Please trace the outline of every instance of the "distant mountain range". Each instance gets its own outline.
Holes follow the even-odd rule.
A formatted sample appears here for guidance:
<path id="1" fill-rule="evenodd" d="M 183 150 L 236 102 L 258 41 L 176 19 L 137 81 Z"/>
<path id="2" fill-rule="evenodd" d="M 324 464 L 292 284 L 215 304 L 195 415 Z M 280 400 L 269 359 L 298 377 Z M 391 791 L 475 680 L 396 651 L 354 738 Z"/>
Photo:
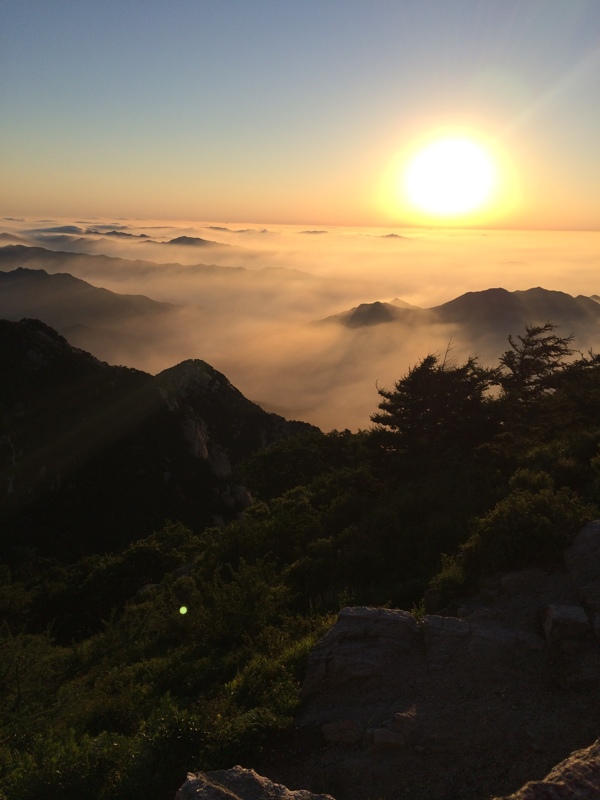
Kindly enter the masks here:
<path id="1" fill-rule="evenodd" d="M 458 339 L 483 345 L 486 355 L 493 357 L 505 348 L 508 333 L 515 335 L 524 331 L 526 325 L 544 324 L 549 321 L 558 324 L 562 335 L 575 334 L 575 346 L 587 348 L 600 345 L 600 303 L 598 297 L 572 296 L 567 293 L 538 288 L 510 292 L 502 288 L 494 288 L 476 292 L 469 292 L 441 305 L 426 309 L 398 305 L 398 301 L 366 303 L 322 320 L 321 324 L 334 324 L 353 329 L 365 329 L 365 333 L 381 326 L 429 329 L 433 331 L 442 327 Z"/>
<path id="2" fill-rule="evenodd" d="M 510 292 L 502 288 L 496 288 L 475 292 L 469 292 L 438 306 L 425 309 L 406 303 L 397 298 L 389 302 L 366 303 L 327 318 L 323 322 L 335 322 L 351 327 L 371 326 L 388 322 L 414 322 L 418 320 L 429 323 L 461 323 L 470 327 L 484 325 L 491 320 L 513 320 L 518 323 L 523 317 L 568 320 L 576 324 L 583 318 L 592 321 L 600 321 L 600 298 L 596 295 L 589 297 L 581 296 L 573 297 L 567 293 L 538 288 Z"/>
<path id="3" fill-rule="evenodd" d="M 167 314 L 178 307 L 172 304 L 158 302 L 142 295 L 124 295 L 94 286 L 67 273 L 50 274 L 45 271 L 21 267 L 9 272 L 0 272 L 0 318 L 18 320 L 24 317 L 36 317 L 61 330 L 84 324 L 93 325 L 119 324 L 134 318 L 153 317 Z"/>
<path id="4" fill-rule="evenodd" d="M 0 318 L 15 321 L 25 318 L 39 319 L 54 328 L 74 345 L 94 353 L 102 359 L 131 366 L 145 366 L 140 357 L 143 352 L 150 350 L 155 352 L 159 343 L 167 341 L 177 328 L 182 307 L 172 304 L 159 302 L 142 295 L 124 295 L 94 286 L 67 273 L 48 274 L 45 270 L 21 268 L 8 272 L 0 272 Z"/>
<path id="5" fill-rule="evenodd" d="M 246 272 L 242 267 L 222 267 L 200 264 L 189 267 L 174 263 L 170 264 L 159 264 L 153 261 L 132 260 L 98 254 L 79 253 L 49 250 L 41 247 L 30 247 L 18 244 L 0 247 L 0 268 L 5 270 L 20 267 L 27 267 L 35 269 L 45 269 L 50 272 L 64 271 L 77 274 L 97 274 L 104 273 L 112 277 L 119 269 L 125 276 L 134 264 L 138 273 L 152 273 L 172 267 L 176 267 L 182 270 L 199 270 L 205 273 L 220 271 L 226 273 L 230 270 Z"/>
<path id="6" fill-rule="evenodd" d="M 268 413 L 244 397 L 223 375 L 201 360 L 186 361 L 154 377 L 138 370 L 111 366 L 74 347 L 49 326 L 37 320 L 0 321 L 0 530 L 0 557 L 9 559 L 34 549 L 41 555 L 73 559 L 88 553 L 112 550 L 161 528 L 167 519 L 180 520 L 195 530 L 233 518 L 249 501 L 246 491 L 232 482 L 232 464 L 273 441 L 313 428 L 305 423 L 288 421 L 278 415 Z"/>
<path id="7" fill-rule="evenodd" d="M 419 308 L 396 297 L 388 302 L 366 302 L 321 320 L 317 311 L 362 295 L 365 284 L 340 282 L 287 268 L 250 269 L 199 264 L 159 263 L 11 245 L 0 248 L 0 317 L 14 321 L 24 318 L 39 318 L 77 346 L 112 364 L 122 364 L 155 373 L 180 360 L 200 357 L 220 367 L 250 395 L 287 415 L 311 420 L 323 428 L 365 427 L 377 404 L 377 386 L 389 386 L 421 357 L 450 349 L 455 360 L 477 355 L 483 363 L 494 365 L 508 346 L 507 337 L 524 333 L 526 325 L 555 323 L 561 336 L 575 335 L 575 349 L 600 351 L 600 297 L 573 296 L 539 287 L 520 291 L 493 288 L 467 293 L 432 308 Z M 156 296 L 173 302 L 158 302 Z M 136 294 L 143 285 L 144 295 Z"/>
<path id="8" fill-rule="evenodd" d="M 304 309 L 309 307 L 311 300 L 318 303 L 329 302 L 333 291 L 341 292 L 341 296 L 353 296 L 357 287 L 353 281 L 342 281 L 323 278 L 297 269 L 272 266 L 250 269 L 244 267 L 197 263 L 190 265 L 173 262 L 161 263 L 95 254 L 49 250 L 41 247 L 28 247 L 21 245 L 0 246 L 0 271 L 6 272 L 21 268 L 44 270 L 49 274 L 66 273 L 91 283 L 120 293 L 137 294 L 140 286 L 144 286 L 144 293 L 156 299 L 202 307 L 211 313 L 221 316 L 228 313 L 264 317 L 268 315 L 277 316 L 291 309 Z"/>
<path id="9" fill-rule="evenodd" d="M 188 278 L 192 276 L 229 280 L 246 281 L 246 286 L 252 286 L 269 284 L 275 281 L 280 284 L 284 281 L 301 281 L 314 285 L 322 283 L 322 279 L 300 270 L 269 266 L 258 269 L 248 269 L 237 266 L 224 266 L 212 264 L 202 264 L 184 265 L 176 262 L 160 263 L 153 261 L 135 260 L 105 255 L 51 250 L 40 247 L 32 247 L 19 244 L 0 246 L 0 270 L 8 271 L 24 267 L 31 269 L 42 269 L 50 273 L 65 272 L 87 280 L 103 276 L 111 280 L 147 279 L 152 277 L 173 276 L 180 274 Z M 164 245 L 174 244 L 178 240 L 172 240 Z"/>
<path id="10" fill-rule="evenodd" d="M 8 245 L 0 248 L 0 286 L 0 315 L 11 320 L 29 316 L 37 317 L 54 326 L 63 334 L 72 332 L 75 326 L 116 327 L 127 319 L 165 319 L 179 307 L 175 304 L 159 302 L 142 295 L 124 295 L 89 285 L 82 279 L 89 275 L 96 283 L 102 274 L 112 281 L 138 279 L 149 283 L 165 275 L 197 276 L 218 281 L 219 292 L 231 307 L 249 290 L 263 292 L 273 305 L 278 295 L 300 282 L 304 288 L 313 287 L 315 292 L 324 291 L 321 280 L 307 273 L 279 268 L 265 268 L 258 270 L 201 264 L 190 266 L 130 260 L 106 256 L 54 251 L 42 248 Z M 567 333 L 575 333 L 579 347 L 586 347 L 600 339 L 600 299 L 597 295 L 572 297 L 567 293 L 538 288 L 510 292 L 502 288 L 493 288 L 464 294 L 443 304 L 430 308 L 419 308 L 398 298 L 388 302 L 364 303 L 320 321 L 353 329 L 375 329 L 382 325 L 438 328 L 452 326 L 457 337 L 472 340 L 483 340 L 495 349 L 504 345 L 507 335 L 523 330 L 525 325 L 553 321 Z"/>

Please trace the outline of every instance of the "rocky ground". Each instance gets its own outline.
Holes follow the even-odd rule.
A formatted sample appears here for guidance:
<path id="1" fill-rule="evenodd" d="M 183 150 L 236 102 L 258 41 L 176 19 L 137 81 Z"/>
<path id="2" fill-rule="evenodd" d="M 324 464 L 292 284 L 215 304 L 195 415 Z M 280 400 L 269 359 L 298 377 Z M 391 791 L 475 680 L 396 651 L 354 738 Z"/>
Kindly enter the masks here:
<path id="1" fill-rule="evenodd" d="M 516 791 L 528 781 L 540 780 L 573 751 L 590 746 L 600 733 L 600 521 L 587 525 L 565 556 L 565 567 L 550 573 L 535 569 L 496 577 L 479 595 L 453 610 L 455 615 L 427 615 L 419 622 L 406 612 L 387 609 L 348 608 L 341 611 L 337 623 L 312 651 L 303 691 L 303 707 L 292 732 L 269 748 L 256 768 L 259 773 L 290 788 L 330 794 L 338 800 L 486 800 Z M 598 777 L 594 795 L 572 794 L 521 795 L 529 797 L 600 797 L 600 781 Z"/>

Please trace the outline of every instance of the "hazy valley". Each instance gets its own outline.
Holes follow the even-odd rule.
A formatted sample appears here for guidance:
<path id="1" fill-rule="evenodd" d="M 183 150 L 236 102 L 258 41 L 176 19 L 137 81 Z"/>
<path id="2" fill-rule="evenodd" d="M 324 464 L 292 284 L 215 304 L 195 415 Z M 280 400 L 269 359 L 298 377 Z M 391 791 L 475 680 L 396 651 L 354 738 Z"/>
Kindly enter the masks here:
<path id="1" fill-rule="evenodd" d="M 508 336 L 524 329 L 524 325 L 556 321 L 565 335 L 575 333 L 575 346 L 583 351 L 598 344 L 598 308 L 590 297 L 595 294 L 594 234 L 556 235 L 556 249 L 540 249 L 535 235 L 492 232 L 488 236 L 363 233 L 352 229 L 315 232 L 214 226 L 198 229 L 134 225 L 106 225 L 64 224 L 35 229 L 20 223 L 4 233 L 6 244 L 0 248 L 1 291 L 0 311 L 5 318 L 40 317 L 77 345 L 112 364 L 122 364 L 155 373 L 188 358 L 201 358 L 228 376 L 248 397 L 289 417 L 305 420 L 326 430 L 367 428 L 379 386 L 389 386 L 426 353 L 446 353 L 459 360 L 473 354 L 492 364 L 503 350 Z M 473 269 L 479 258 L 483 262 L 478 276 Z M 68 275 L 86 283 L 68 282 Z M 495 262 L 491 278 L 490 256 Z"/>

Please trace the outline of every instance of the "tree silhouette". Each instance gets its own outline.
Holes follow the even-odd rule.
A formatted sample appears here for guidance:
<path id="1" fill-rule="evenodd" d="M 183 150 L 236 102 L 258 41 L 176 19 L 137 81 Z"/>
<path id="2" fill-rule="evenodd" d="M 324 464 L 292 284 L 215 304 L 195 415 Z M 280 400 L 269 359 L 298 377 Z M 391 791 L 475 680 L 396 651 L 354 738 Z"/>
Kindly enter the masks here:
<path id="1" fill-rule="evenodd" d="M 561 337 L 553 333 L 558 326 L 554 323 L 548 322 L 540 326 L 526 326 L 526 334 L 515 339 L 512 335 L 507 338 L 511 349 L 505 351 L 499 360 L 501 370 L 499 382 L 507 398 L 523 403 L 528 403 L 553 389 L 554 378 L 565 366 L 565 360 L 574 352 L 570 345 L 575 336 Z"/>
<path id="2" fill-rule="evenodd" d="M 377 389 L 383 399 L 379 404 L 380 411 L 373 414 L 370 419 L 377 425 L 372 432 L 374 439 L 386 450 L 408 456 L 412 459 L 437 459 L 452 452 L 458 453 L 470 450 L 490 434 L 494 416 L 493 404 L 487 394 L 488 387 L 497 382 L 497 370 L 482 367 L 475 358 L 470 358 L 461 366 L 449 365 L 445 359 L 442 363 L 438 355 L 430 354 L 409 370 L 405 376 L 396 382 L 393 390 Z"/>

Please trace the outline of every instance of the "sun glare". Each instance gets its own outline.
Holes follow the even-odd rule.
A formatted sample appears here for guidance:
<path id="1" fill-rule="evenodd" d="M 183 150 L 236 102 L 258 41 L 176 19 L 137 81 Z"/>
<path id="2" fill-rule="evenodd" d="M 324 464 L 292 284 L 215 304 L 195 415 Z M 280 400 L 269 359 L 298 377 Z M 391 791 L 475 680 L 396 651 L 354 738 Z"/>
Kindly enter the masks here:
<path id="1" fill-rule="evenodd" d="M 497 182 L 497 169 L 489 152 L 474 140 L 466 137 L 445 137 L 434 141 L 418 150 L 410 159 L 403 175 L 403 187 L 407 202 L 414 209 L 428 216 L 451 219 L 483 210 L 490 201 Z"/>

